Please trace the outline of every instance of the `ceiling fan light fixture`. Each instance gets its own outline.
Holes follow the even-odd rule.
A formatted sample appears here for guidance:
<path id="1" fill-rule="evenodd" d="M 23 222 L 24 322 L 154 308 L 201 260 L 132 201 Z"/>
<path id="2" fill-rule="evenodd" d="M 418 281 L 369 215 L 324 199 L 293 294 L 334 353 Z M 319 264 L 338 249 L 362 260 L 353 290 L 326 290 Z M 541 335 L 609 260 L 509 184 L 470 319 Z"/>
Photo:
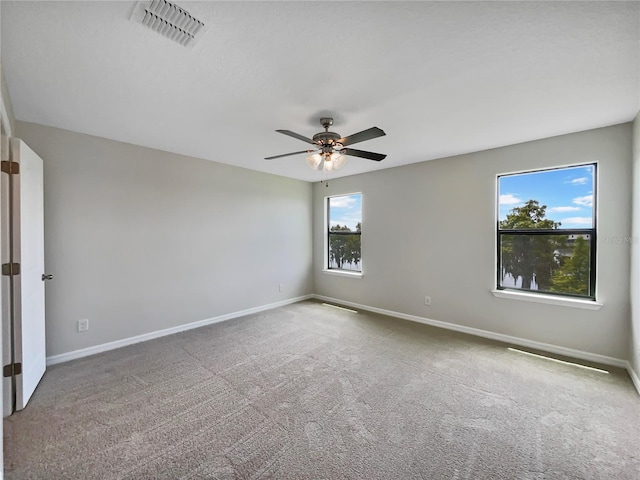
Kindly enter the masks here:
<path id="1" fill-rule="evenodd" d="M 332 152 L 331 156 L 329 161 L 325 162 L 325 170 L 329 171 L 333 170 L 337 170 L 340 168 L 344 167 L 345 163 L 347 163 L 347 156 L 339 152 Z"/>
<path id="2" fill-rule="evenodd" d="M 317 170 L 322 160 L 322 155 L 318 153 L 314 153 L 314 154 L 308 156 L 306 159 L 308 166 L 313 170 Z"/>
<path id="3" fill-rule="evenodd" d="M 346 163 L 346 156 L 338 152 L 327 153 L 314 153 L 306 158 L 308 166 L 313 170 L 333 171 L 342 168 Z"/>

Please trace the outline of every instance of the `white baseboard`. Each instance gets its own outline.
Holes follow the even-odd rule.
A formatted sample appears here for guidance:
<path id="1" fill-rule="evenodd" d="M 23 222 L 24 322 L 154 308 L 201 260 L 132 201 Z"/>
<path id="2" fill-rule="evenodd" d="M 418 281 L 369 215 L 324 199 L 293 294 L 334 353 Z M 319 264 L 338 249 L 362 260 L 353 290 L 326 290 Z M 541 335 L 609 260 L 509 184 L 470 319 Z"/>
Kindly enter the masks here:
<path id="1" fill-rule="evenodd" d="M 636 372 L 634 370 L 631 364 L 631 362 L 627 362 L 626 368 L 637 391 L 640 396 L 640 378 Z"/>
<path id="2" fill-rule="evenodd" d="M 481 337 L 530 348 L 597 363 L 628 369 L 630 364 L 625 360 L 616 358 L 582 351 L 555 345 L 530 340 L 465 326 L 397 312 L 341 300 L 320 295 L 313 295 L 316 299 L 337 304 L 407 320 L 455 331 Z M 638 388 L 637 382 L 635 387 Z"/>
<path id="3" fill-rule="evenodd" d="M 53 365 L 111 350 L 157 338 L 232 319 L 295 303 L 312 298 L 314 296 L 310 294 L 248 309 L 230 313 L 170 328 L 156 331 L 94 346 L 48 357 L 46 361 L 47 366 Z"/>
<path id="4" fill-rule="evenodd" d="M 208 325 L 225 321 L 314 298 L 320 300 L 424 324 L 512 344 L 602 364 L 623 368 L 627 370 L 636 389 L 640 395 L 640 378 L 628 361 L 616 358 L 530 340 L 465 326 L 360 304 L 326 296 L 314 294 L 310 294 L 240 311 L 230 313 L 162 330 L 152 332 L 120 340 L 47 357 L 46 362 L 49 366 L 146 341 Z"/>

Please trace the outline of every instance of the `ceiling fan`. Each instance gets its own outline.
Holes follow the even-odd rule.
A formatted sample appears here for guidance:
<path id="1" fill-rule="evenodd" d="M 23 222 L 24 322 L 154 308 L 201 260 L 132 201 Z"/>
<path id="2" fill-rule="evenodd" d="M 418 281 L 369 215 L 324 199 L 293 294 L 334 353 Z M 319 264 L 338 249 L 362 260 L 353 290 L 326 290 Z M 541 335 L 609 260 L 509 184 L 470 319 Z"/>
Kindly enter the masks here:
<path id="1" fill-rule="evenodd" d="M 312 153 L 307 158 L 307 162 L 311 169 L 322 171 L 330 171 L 340 169 L 346 162 L 346 155 L 358 157 L 376 161 L 380 161 L 386 158 L 385 154 L 374 153 L 345 147 L 350 145 L 386 135 L 384 131 L 377 127 L 373 127 L 346 137 L 342 137 L 337 133 L 329 131 L 329 127 L 333 125 L 333 118 L 325 117 L 319 119 L 326 131 L 315 134 L 311 139 L 289 130 L 275 130 L 278 132 L 314 145 L 315 148 L 264 158 L 270 160 L 303 153 Z"/>

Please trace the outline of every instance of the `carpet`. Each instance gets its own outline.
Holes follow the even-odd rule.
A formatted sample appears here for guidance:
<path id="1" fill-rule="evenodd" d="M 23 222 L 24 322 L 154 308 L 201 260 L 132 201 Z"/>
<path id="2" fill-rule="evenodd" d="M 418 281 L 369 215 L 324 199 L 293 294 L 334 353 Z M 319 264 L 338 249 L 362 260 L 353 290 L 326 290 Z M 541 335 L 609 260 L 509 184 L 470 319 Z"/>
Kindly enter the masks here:
<path id="1" fill-rule="evenodd" d="M 5 478 L 10 479 L 560 479 L 640 479 L 640 399 L 625 371 L 605 366 L 606 374 L 512 352 L 504 344 L 367 312 L 351 313 L 310 300 L 50 367 L 26 409 L 4 420 Z"/>

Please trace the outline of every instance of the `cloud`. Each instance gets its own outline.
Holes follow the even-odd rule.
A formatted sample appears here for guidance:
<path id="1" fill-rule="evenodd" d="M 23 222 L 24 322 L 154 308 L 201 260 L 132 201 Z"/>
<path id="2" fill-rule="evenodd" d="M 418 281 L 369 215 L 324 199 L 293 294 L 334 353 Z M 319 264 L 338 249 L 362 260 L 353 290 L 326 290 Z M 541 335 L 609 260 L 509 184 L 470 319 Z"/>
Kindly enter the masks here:
<path id="1" fill-rule="evenodd" d="M 587 183 L 590 179 L 587 177 L 579 177 L 581 178 L 576 178 L 564 183 L 569 183 L 575 185 L 583 185 Z"/>
<path id="2" fill-rule="evenodd" d="M 331 197 L 331 207 L 336 208 L 348 208 L 353 206 L 357 202 L 357 198 L 350 196 L 341 196 L 337 197 Z"/>
<path id="3" fill-rule="evenodd" d="M 592 223 L 592 218 L 590 217 L 570 217 L 561 220 L 562 226 L 566 226 L 566 224 L 588 225 L 590 226 Z"/>
<path id="4" fill-rule="evenodd" d="M 548 208 L 547 212 L 550 213 L 560 212 L 561 213 L 566 212 L 579 211 L 581 207 L 567 206 L 559 206 L 557 207 L 552 207 Z"/>
<path id="5" fill-rule="evenodd" d="M 522 200 L 511 194 L 504 194 L 499 196 L 499 204 L 502 205 L 513 205 L 517 204 L 522 203 Z"/>
<path id="6" fill-rule="evenodd" d="M 588 207 L 592 207 L 593 205 L 593 194 L 592 194 L 584 196 L 573 198 L 573 203 L 579 205 Z"/>

